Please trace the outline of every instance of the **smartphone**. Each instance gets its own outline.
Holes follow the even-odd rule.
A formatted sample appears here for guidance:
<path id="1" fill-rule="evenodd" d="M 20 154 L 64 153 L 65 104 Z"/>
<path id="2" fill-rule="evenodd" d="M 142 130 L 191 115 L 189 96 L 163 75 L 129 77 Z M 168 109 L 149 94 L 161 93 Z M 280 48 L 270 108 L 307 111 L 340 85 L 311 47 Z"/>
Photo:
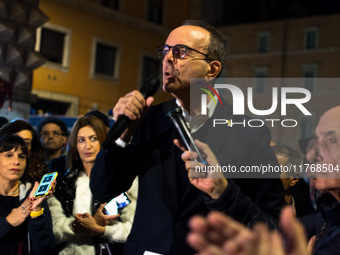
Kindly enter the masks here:
<path id="1" fill-rule="evenodd" d="M 128 196 L 125 192 L 123 192 L 118 196 L 114 198 L 108 203 L 104 206 L 104 212 L 108 215 L 114 215 L 118 214 L 121 210 L 131 203 L 131 202 Z"/>
<path id="2" fill-rule="evenodd" d="M 57 172 L 50 172 L 52 173 L 45 174 L 42 178 L 38 187 L 34 195 L 34 197 L 39 197 L 43 196 L 48 195 L 49 191 L 49 190 L 54 179 L 56 179 L 56 178 L 58 174 Z"/>

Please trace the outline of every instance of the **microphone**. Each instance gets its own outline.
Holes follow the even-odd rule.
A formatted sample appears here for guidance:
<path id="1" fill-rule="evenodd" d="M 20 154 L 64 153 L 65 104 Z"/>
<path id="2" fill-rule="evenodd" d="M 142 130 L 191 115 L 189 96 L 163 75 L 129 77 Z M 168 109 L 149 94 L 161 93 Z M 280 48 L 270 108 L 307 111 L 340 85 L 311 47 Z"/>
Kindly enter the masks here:
<path id="1" fill-rule="evenodd" d="M 103 144 L 103 148 L 107 148 L 111 142 L 113 142 L 120 137 L 120 136 L 126 129 L 129 125 L 131 121 L 129 118 L 124 115 L 120 115 L 113 125 L 109 131 L 106 139 Z M 141 93 L 144 97 L 146 99 L 149 97 L 154 95 L 158 89 L 160 85 L 160 81 L 155 77 L 153 76 L 149 76 L 144 82 L 141 87 L 140 91 Z"/>
<path id="2" fill-rule="evenodd" d="M 204 164 L 207 164 L 200 151 L 196 145 L 188 127 L 183 117 L 181 108 L 177 107 L 174 109 L 169 111 L 166 115 L 166 117 L 170 119 L 172 122 L 177 132 L 181 138 L 187 150 L 193 151 L 197 153 L 198 155 L 197 159 L 194 161 L 198 161 Z"/>

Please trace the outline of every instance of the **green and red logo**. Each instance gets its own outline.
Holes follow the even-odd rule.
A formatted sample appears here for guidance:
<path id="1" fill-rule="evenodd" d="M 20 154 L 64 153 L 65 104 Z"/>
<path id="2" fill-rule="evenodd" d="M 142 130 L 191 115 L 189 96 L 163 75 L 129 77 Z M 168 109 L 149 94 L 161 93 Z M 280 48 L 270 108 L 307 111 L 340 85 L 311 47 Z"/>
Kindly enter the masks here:
<path id="1" fill-rule="evenodd" d="M 217 103 L 214 96 L 213 95 L 208 89 L 210 89 L 217 97 L 221 105 L 222 105 L 222 101 L 218 93 L 214 88 L 207 84 L 203 84 L 203 82 L 202 85 L 204 85 L 206 88 L 199 87 L 199 89 L 205 92 L 211 97 L 215 104 L 216 106 L 217 104 Z"/>

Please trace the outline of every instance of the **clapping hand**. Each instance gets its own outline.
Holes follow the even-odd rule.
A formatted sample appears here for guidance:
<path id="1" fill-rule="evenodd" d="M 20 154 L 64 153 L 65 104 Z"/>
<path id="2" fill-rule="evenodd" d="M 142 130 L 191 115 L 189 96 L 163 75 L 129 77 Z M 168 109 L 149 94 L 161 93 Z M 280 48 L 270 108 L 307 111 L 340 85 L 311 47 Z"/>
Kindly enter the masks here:
<path id="1" fill-rule="evenodd" d="M 201 255 L 307 255 L 312 253 L 307 244 L 303 227 L 296 218 L 291 208 L 287 207 L 281 211 L 280 219 L 281 233 L 277 231 L 272 232 L 262 223 L 257 224 L 253 229 L 249 229 L 240 223 L 220 212 L 211 212 L 205 218 L 201 216 L 196 216 L 191 219 L 189 224 L 191 231 L 187 237 L 188 243 Z"/>

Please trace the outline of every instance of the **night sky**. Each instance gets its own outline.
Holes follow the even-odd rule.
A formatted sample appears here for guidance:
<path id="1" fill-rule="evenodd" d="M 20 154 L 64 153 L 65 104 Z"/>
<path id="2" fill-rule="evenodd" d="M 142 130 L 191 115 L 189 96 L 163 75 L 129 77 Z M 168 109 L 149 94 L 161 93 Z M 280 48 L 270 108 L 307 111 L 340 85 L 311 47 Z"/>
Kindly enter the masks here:
<path id="1" fill-rule="evenodd" d="M 203 0 L 203 9 L 202 18 L 215 25 L 225 25 L 232 24 L 253 22 L 273 20 L 288 18 L 293 18 L 310 16 L 321 15 L 340 12 L 340 0 L 243 0 L 233 1 L 227 0 L 223 1 Z"/>

